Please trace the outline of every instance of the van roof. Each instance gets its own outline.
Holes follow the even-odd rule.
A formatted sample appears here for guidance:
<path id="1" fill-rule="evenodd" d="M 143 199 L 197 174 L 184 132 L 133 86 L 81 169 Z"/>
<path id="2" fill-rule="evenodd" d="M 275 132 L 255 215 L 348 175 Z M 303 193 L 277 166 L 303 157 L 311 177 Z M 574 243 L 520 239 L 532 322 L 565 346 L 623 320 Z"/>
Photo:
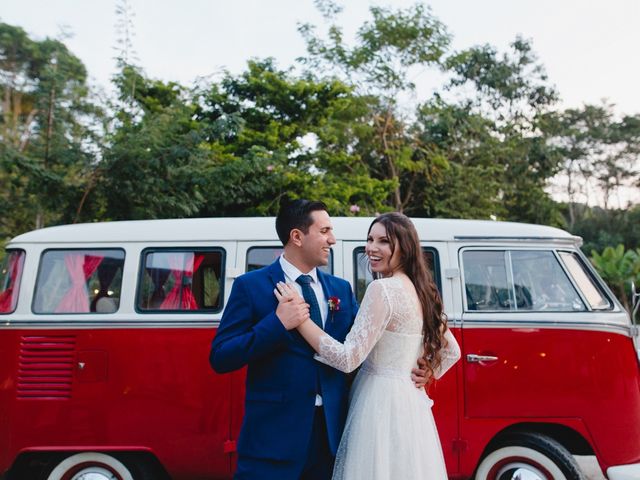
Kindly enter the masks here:
<path id="1" fill-rule="evenodd" d="M 274 217 L 219 218 L 167 219 L 105 222 L 56 226 L 36 230 L 17 236 L 11 241 L 10 245 L 26 243 L 76 243 L 170 242 L 227 241 L 237 240 L 248 241 L 264 241 L 277 240 Z M 509 222 L 474 220 L 413 218 L 421 240 L 444 241 L 471 239 L 492 241 L 511 240 L 555 241 L 579 245 L 582 239 L 557 228 L 539 225 Z M 331 217 L 336 237 L 341 240 L 363 240 L 373 217 Z"/>

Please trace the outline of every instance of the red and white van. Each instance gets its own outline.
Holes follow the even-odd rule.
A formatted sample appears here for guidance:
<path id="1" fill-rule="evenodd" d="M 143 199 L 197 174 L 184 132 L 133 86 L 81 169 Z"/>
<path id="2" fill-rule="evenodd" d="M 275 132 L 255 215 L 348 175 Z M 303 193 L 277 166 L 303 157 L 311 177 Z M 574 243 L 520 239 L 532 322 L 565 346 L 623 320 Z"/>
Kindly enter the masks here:
<path id="1" fill-rule="evenodd" d="M 246 271 L 271 263 L 281 253 L 272 218 L 221 218 L 98 223 L 47 228 L 20 235 L 8 244 L 0 277 L 0 479 L 199 479 L 232 478 L 235 458 L 235 443 L 243 414 L 244 370 L 226 375 L 215 375 L 208 363 L 209 346 L 235 277 Z M 638 357 L 638 330 L 579 250 L 580 239 L 556 228 L 523 224 L 482 221 L 413 219 L 443 298 L 450 325 L 463 350 L 463 360 L 430 389 L 450 479 L 584 479 L 574 455 L 593 455 L 610 480 L 640 478 L 640 373 Z M 333 218 L 336 241 L 328 270 L 350 281 L 360 298 L 370 278 L 364 260 L 364 240 L 371 218 Z"/>

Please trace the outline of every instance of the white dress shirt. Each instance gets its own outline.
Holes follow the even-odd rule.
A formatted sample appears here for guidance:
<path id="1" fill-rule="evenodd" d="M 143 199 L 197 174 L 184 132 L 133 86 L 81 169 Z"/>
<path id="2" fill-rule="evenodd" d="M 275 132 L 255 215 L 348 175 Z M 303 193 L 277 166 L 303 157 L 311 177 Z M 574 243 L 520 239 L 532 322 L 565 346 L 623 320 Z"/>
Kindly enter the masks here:
<path id="1" fill-rule="evenodd" d="M 286 259 L 282 254 L 279 260 L 284 273 L 286 283 L 293 284 L 299 294 L 303 297 L 302 292 L 301 285 L 296 282 L 296 279 L 301 275 L 305 274 L 311 276 L 312 280 L 310 284 L 316 296 L 321 314 L 323 327 L 324 328 L 328 314 L 328 304 L 321 285 L 318 279 L 317 268 L 313 268 L 310 272 L 304 273 L 288 261 Z M 316 395 L 315 406 L 323 406 L 322 396 Z"/>

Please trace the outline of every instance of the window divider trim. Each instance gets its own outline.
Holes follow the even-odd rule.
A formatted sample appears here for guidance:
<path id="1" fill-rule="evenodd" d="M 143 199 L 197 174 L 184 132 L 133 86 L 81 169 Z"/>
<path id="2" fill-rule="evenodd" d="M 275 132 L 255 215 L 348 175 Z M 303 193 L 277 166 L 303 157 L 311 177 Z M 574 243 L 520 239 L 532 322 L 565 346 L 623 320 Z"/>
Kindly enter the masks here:
<path id="1" fill-rule="evenodd" d="M 511 250 L 505 248 L 505 259 L 506 275 L 507 279 L 510 302 L 512 302 L 513 308 L 509 308 L 508 310 L 518 311 L 516 297 L 514 277 L 512 257 Z"/>
<path id="2" fill-rule="evenodd" d="M 568 267 L 562 258 L 558 250 L 559 249 L 553 249 L 553 253 L 561 267 L 563 271 L 568 278 L 571 284 L 578 294 L 585 307 L 589 312 L 593 311 L 591 304 L 587 300 L 582 290 L 576 282 L 574 277 L 569 270 Z"/>

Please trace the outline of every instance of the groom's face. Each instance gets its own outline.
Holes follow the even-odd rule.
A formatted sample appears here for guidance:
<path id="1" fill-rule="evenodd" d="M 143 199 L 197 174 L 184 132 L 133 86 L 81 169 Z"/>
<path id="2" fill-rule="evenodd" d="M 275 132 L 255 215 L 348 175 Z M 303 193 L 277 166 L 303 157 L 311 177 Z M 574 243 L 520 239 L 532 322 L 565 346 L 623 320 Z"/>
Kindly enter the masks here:
<path id="1" fill-rule="evenodd" d="M 305 260 L 308 265 L 320 266 L 327 265 L 329 260 L 331 246 L 335 244 L 336 242 L 330 217 L 327 211 L 319 210 L 311 212 L 313 222 L 309 228 L 307 233 L 301 235 L 301 242 L 302 252 Z"/>

